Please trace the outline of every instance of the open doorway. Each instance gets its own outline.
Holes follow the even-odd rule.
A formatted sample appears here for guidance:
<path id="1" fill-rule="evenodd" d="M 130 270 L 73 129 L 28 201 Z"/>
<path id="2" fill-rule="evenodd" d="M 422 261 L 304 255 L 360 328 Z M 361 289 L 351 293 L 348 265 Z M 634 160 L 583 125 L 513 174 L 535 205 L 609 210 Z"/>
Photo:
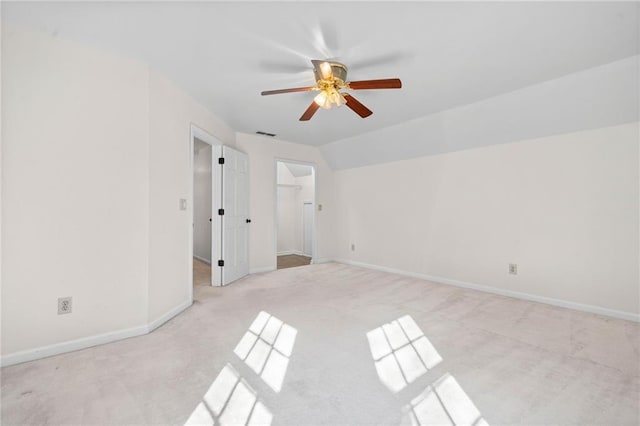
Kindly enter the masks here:
<path id="1" fill-rule="evenodd" d="M 193 200 L 193 286 L 211 286 L 212 242 L 212 222 L 213 218 L 212 211 L 212 146 L 194 137 Z"/>
<path id="2" fill-rule="evenodd" d="M 312 262 L 315 245 L 315 170 L 313 165 L 279 159 L 276 163 L 277 170 L 276 195 L 277 239 L 276 243 L 277 253 L 277 269 L 308 265 Z"/>
<path id="3" fill-rule="evenodd" d="M 190 211 L 188 248 L 191 265 L 187 282 L 190 300 L 193 300 L 194 289 L 203 289 L 207 286 L 221 286 L 222 273 L 217 261 L 222 254 L 221 243 L 222 232 L 220 215 L 211 214 L 221 209 L 222 188 L 221 167 L 217 160 L 222 156 L 222 143 L 215 137 L 191 123 L 189 166 L 190 182 L 190 200 L 180 200 L 180 209 Z"/>

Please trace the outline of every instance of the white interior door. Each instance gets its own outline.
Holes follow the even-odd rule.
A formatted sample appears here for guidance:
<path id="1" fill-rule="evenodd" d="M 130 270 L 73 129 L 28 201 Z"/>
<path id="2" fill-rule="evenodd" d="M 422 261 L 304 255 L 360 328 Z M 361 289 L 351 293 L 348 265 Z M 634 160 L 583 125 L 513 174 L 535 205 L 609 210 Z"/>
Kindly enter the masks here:
<path id="1" fill-rule="evenodd" d="M 224 214 L 220 216 L 222 224 L 222 254 L 221 258 L 224 262 L 222 269 L 222 284 L 225 285 L 247 275 L 249 271 L 248 254 L 248 240 L 249 236 L 248 229 L 250 221 L 249 216 L 249 183 L 248 155 L 223 145 L 222 154 L 224 161 L 222 168 L 222 207 Z"/>
<path id="2" fill-rule="evenodd" d="M 313 236 L 313 217 L 314 209 L 312 203 L 304 203 L 303 208 L 303 254 L 310 257 L 312 256 Z"/>

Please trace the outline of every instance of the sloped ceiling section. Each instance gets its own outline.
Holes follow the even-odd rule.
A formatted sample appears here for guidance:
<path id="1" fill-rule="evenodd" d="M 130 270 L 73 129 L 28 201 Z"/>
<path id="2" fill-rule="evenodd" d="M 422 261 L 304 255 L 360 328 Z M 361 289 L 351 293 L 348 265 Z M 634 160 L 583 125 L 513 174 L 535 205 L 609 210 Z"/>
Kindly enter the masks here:
<path id="1" fill-rule="evenodd" d="M 279 2 L 23 2 L 2 2 L 2 21 L 133 57 L 152 65 L 237 131 L 250 134 L 259 129 L 275 133 L 283 140 L 318 146 L 332 167 L 340 169 L 476 147 L 638 120 L 639 2 L 355 2 L 351 3 Z M 403 89 L 359 91 L 354 95 L 375 112 L 364 121 L 347 108 L 319 111 L 310 122 L 297 121 L 314 96 L 308 92 L 262 97 L 262 90 L 312 85 L 311 59 L 336 59 L 349 65 L 349 80 L 401 77 Z"/>
<path id="2" fill-rule="evenodd" d="M 311 175 L 313 170 L 311 166 L 301 164 L 284 162 L 285 165 L 289 170 L 294 177 L 302 177 Z"/>
<path id="3" fill-rule="evenodd" d="M 451 110 L 638 54 L 638 2 L 219 2 L 2 2 L 2 21 L 78 41 L 97 48 L 110 50 L 142 60 L 170 79 L 237 131 L 250 134 L 258 130 L 270 132 L 285 140 L 317 146 L 359 137 L 385 128 Z M 358 91 L 356 97 L 375 112 L 364 121 L 347 108 L 319 111 L 310 122 L 297 121 L 314 96 L 307 92 L 261 97 L 261 90 L 305 86 L 313 83 L 310 59 L 335 59 L 349 65 L 349 80 L 401 77 L 403 89 Z M 397 146 L 389 139 L 387 150 L 395 152 Z M 529 118 L 537 113 L 530 109 Z"/>
<path id="4" fill-rule="evenodd" d="M 640 114 L 639 106 L 640 56 L 636 55 L 625 59 L 542 83 L 468 105 L 451 109 L 387 128 L 324 145 L 319 148 L 333 169 L 344 169 L 437 154 L 582 130 L 593 129 L 638 121 Z"/>

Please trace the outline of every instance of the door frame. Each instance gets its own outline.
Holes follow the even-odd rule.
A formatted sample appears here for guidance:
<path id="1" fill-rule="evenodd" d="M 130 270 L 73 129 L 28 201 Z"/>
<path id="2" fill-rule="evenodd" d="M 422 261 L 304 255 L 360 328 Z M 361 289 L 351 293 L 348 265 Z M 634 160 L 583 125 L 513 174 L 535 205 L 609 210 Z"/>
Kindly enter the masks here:
<path id="1" fill-rule="evenodd" d="M 302 230 L 303 241 L 302 246 L 302 251 L 303 255 L 306 255 L 304 247 L 305 247 L 305 206 L 310 205 L 312 210 L 311 211 L 312 215 L 311 232 L 311 237 L 312 241 L 311 248 L 312 253 L 311 254 L 313 260 L 313 246 L 316 238 L 313 219 L 315 215 L 315 203 L 312 201 L 303 201 L 303 207 Z"/>
<path id="2" fill-rule="evenodd" d="M 277 270 L 278 236 L 278 199 L 277 195 L 278 187 L 278 164 L 279 162 L 303 165 L 312 167 L 313 187 L 313 196 L 311 200 L 314 207 L 313 211 L 312 220 L 313 235 L 312 248 L 311 264 L 313 264 L 316 257 L 317 249 L 317 195 L 317 163 L 290 159 L 279 157 L 274 158 L 274 181 L 273 185 L 274 203 L 274 247 L 274 270 Z"/>
<path id="3" fill-rule="evenodd" d="M 212 150 L 212 230 L 212 234 L 216 234 L 216 238 L 212 238 L 211 260 L 212 278 L 213 285 L 221 286 L 221 277 L 216 263 L 221 251 L 221 227 L 220 216 L 214 213 L 220 208 L 222 190 L 221 173 L 221 166 L 213 159 L 221 156 L 223 143 L 217 138 L 191 122 L 190 127 L 189 150 L 189 197 L 187 201 L 188 223 L 188 258 L 190 263 L 187 282 L 188 288 L 189 300 L 193 302 L 193 268 L 194 216 L 194 175 L 195 169 L 194 165 L 195 155 L 195 138 L 212 146 Z"/>

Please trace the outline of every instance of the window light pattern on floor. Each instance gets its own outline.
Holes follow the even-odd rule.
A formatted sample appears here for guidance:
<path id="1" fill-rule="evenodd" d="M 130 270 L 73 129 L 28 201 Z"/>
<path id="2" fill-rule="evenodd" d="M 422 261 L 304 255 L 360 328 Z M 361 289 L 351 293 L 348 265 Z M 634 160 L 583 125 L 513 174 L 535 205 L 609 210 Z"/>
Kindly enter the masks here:
<path id="1" fill-rule="evenodd" d="M 258 399 L 257 394 L 246 381 L 241 378 L 231 365 L 227 364 L 222 370 L 203 397 L 203 401 L 198 404 L 185 424 L 185 426 L 205 425 L 209 426 L 214 425 L 224 426 L 229 425 L 270 425 L 273 418 L 272 414 L 262 402 Z"/>
<path id="2" fill-rule="evenodd" d="M 401 390 L 441 362 L 441 357 L 411 316 L 406 315 L 400 318 L 375 329 L 367 333 L 367 337 L 377 373 L 381 381 L 394 393 Z"/>
<path id="3" fill-rule="evenodd" d="M 241 359 L 257 374 L 261 377 L 264 382 L 276 392 L 280 392 L 288 366 L 290 357 L 294 346 L 297 333 L 296 329 L 267 313 L 263 311 L 260 312 L 234 350 L 235 354 Z"/>
<path id="4" fill-rule="evenodd" d="M 461 425 L 488 426 L 487 422 L 483 419 L 480 412 L 453 376 L 447 373 L 432 385 L 428 386 L 419 396 L 415 398 L 403 409 L 404 413 L 402 425 L 422 426 L 429 425 Z"/>

